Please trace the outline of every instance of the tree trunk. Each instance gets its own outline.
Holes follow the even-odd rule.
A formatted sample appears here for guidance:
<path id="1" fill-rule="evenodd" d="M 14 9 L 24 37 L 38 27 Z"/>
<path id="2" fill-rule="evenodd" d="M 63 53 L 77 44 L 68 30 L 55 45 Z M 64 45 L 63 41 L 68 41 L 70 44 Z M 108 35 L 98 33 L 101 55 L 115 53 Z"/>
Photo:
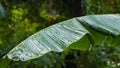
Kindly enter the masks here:
<path id="1" fill-rule="evenodd" d="M 68 14 L 72 17 L 76 17 L 85 15 L 86 13 L 86 0 L 63 0 L 63 2 L 65 6 L 62 7 L 66 7 L 66 10 L 68 10 Z"/>

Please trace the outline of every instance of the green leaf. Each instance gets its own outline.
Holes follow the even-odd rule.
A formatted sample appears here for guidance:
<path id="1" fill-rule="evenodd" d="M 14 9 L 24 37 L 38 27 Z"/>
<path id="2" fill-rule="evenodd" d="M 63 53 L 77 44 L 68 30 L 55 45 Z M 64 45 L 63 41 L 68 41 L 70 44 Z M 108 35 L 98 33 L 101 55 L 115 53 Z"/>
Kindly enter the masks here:
<path id="1" fill-rule="evenodd" d="M 52 51 L 61 52 L 66 48 L 69 47 L 73 49 L 84 50 L 82 51 L 88 50 L 93 45 L 100 45 L 104 40 L 107 35 L 110 36 L 110 35 L 114 36 L 118 36 L 120 33 L 120 15 L 118 14 L 110 14 L 108 15 L 91 15 L 75 18 L 61 22 L 59 23 L 46 28 L 34 34 L 22 42 L 14 48 L 7 54 L 8 58 L 16 61 L 20 60 L 22 61 L 26 61 L 32 59 L 37 58 L 47 53 Z"/>
<path id="2" fill-rule="evenodd" d="M 7 54 L 8 58 L 12 59 L 17 61 L 18 60 L 24 61 L 36 58 L 41 56 L 47 53 L 48 52 L 52 51 L 61 52 L 67 47 L 73 43 L 74 43 L 79 40 L 85 35 L 89 32 L 74 18 L 66 21 L 64 21 L 59 23 L 44 29 L 36 33 L 25 40 L 17 46 Z"/>
<path id="3" fill-rule="evenodd" d="M 83 22 L 81 23 L 96 31 L 99 32 L 103 33 L 108 35 L 109 34 L 115 35 L 116 36 L 120 34 L 120 25 L 119 27 L 120 23 L 120 14 L 108 14 L 104 15 L 90 15 L 77 18 L 78 21 Z"/>
<path id="4" fill-rule="evenodd" d="M 102 44 L 102 42 L 106 41 L 108 45 L 112 46 L 116 46 L 120 45 L 120 40 L 119 42 L 120 38 L 120 35 L 119 37 L 120 33 L 120 25 L 119 27 L 120 23 L 120 14 L 107 14 L 103 15 L 90 15 L 82 17 L 77 18 L 78 21 L 82 22 L 83 25 L 87 27 L 87 30 L 91 33 L 92 33 L 93 38 L 95 42 L 94 45 L 98 45 Z M 107 36 L 107 40 L 106 38 Z"/>
<path id="5" fill-rule="evenodd" d="M 89 49 L 90 47 L 90 42 L 87 36 L 82 37 L 81 39 L 74 43 L 70 45 L 70 48 L 73 49 L 85 51 Z"/>
<path id="6" fill-rule="evenodd" d="M 110 37 L 112 36 L 108 37 L 106 42 L 108 45 L 113 47 L 120 46 L 120 35 L 119 35 L 115 37 Z"/>

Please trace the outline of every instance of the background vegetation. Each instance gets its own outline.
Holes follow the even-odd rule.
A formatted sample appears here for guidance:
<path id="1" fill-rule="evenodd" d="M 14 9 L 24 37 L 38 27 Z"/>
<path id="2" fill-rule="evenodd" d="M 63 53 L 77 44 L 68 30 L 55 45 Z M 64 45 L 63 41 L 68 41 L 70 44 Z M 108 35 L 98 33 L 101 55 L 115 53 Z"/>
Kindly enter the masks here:
<path id="1" fill-rule="evenodd" d="M 46 27 L 61 21 L 71 18 L 79 16 L 95 14 L 103 14 L 120 13 L 120 5 L 119 7 L 120 1 L 118 0 L 106 0 L 108 1 L 102 0 L 0 0 L 0 44 L 0 58 L 1 58 L 14 47 L 18 44 L 23 40 L 34 33 Z M 89 53 L 89 51 L 79 51 L 68 49 L 61 53 L 54 53 L 56 52 L 46 54 L 45 56 L 32 60 L 24 62 L 18 61 L 17 62 L 13 61 L 9 64 L 8 68 L 89 68 L 93 67 L 98 68 L 110 68 L 116 67 L 114 68 L 120 67 L 120 51 L 119 49 L 120 47 L 116 47 L 114 48 L 107 46 L 100 46 L 102 47 L 94 48 L 93 51 Z M 106 62 L 109 61 L 111 62 Z"/>

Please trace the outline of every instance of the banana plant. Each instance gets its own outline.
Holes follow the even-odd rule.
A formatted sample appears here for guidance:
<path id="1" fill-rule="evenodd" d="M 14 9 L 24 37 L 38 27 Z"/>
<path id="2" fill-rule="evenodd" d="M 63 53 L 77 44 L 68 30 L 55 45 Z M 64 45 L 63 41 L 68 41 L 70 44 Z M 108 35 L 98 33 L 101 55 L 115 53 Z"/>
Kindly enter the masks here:
<path id="1" fill-rule="evenodd" d="M 120 45 L 120 15 L 118 14 L 104 14 L 102 15 L 90 15 L 79 17 L 74 18 L 64 21 L 58 23 L 41 30 L 29 37 L 23 41 L 15 47 L 7 54 L 4 57 L 2 62 L 1 60 L 0 66 L 4 63 L 10 59 L 10 60 L 19 61 L 25 61 L 37 58 L 42 56 L 52 51 L 59 52 L 65 51 L 63 50 L 67 48 L 74 49 L 84 51 L 92 51 L 92 47 L 93 48 L 96 46 L 100 46 L 104 45 L 104 43 L 109 46 L 113 47 L 118 46 Z M 5 68 L 8 64 L 7 62 L 6 66 L 0 67 L 0 68 Z M 6 57 L 9 58 L 7 59 L 6 59 Z"/>

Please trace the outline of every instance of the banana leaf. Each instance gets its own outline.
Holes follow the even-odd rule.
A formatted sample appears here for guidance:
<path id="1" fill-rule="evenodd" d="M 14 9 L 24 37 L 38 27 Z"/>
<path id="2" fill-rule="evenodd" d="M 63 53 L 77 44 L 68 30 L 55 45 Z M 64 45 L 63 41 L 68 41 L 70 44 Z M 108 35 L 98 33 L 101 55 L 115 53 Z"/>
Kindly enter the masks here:
<path id="1" fill-rule="evenodd" d="M 108 37 L 112 37 L 112 42 L 114 38 L 120 35 L 120 15 L 118 14 L 106 14 L 104 15 L 91 15 L 80 17 L 73 18 L 53 25 L 41 30 L 29 37 L 27 39 L 23 41 L 10 51 L 6 56 L 10 59 L 17 61 L 19 60 L 24 61 L 26 61 L 32 59 L 37 58 L 44 55 L 45 54 L 52 51 L 58 52 L 62 52 L 64 49 L 68 48 L 80 50 L 84 51 L 91 50 L 89 49 L 95 45 L 100 45 L 104 41 L 108 39 L 107 43 L 112 46 L 113 43 L 116 44 L 114 45 L 119 45 L 119 38 L 117 38 L 117 43 L 115 42 L 112 43 L 111 42 L 111 38 Z M 106 38 L 107 36 L 107 39 Z"/>

